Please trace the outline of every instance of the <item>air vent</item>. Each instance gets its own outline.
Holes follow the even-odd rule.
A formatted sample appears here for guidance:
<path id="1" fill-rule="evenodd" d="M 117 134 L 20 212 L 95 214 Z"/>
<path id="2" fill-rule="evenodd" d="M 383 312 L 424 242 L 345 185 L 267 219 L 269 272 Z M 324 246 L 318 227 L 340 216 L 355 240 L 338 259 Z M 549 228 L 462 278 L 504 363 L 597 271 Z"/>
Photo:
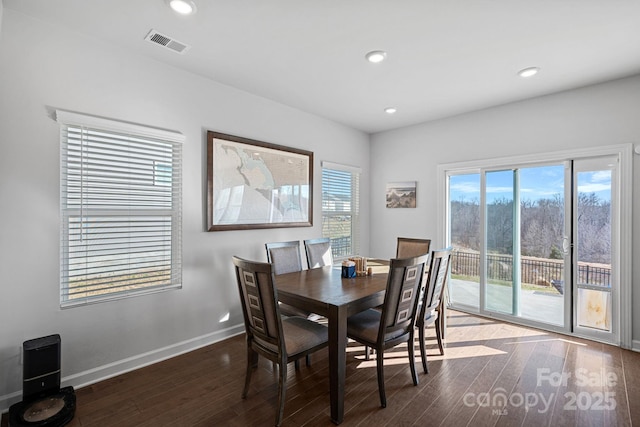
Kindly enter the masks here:
<path id="1" fill-rule="evenodd" d="M 153 29 L 145 36 L 145 40 L 150 42 L 164 47 L 173 51 L 181 54 L 188 50 L 191 47 L 166 35 L 160 33 Z"/>

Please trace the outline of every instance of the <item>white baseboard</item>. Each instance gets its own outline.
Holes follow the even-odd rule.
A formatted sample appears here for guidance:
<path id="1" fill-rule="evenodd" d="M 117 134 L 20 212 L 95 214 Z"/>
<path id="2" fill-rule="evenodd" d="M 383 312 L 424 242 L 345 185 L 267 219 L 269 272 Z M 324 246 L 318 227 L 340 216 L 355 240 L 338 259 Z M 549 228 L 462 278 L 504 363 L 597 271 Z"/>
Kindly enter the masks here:
<path id="1" fill-rule="evenodd" d="M 235 326 L 184 341 L 108 364 L 62 378 L 61 387 L 70 386 L 79 388 L 156 363 L 160 362 L 197 349 L 223 340 L 245 332 L 244 323 Z M 11 405 L 20 401 L 22 397 L 22 390 L 0 396 L 0 413 L 7 412 Z"/>
<path id="2" fill-rule="evenodd" d="M 632 346 L 631 350 L 638 352 L 640 352 L 640 340 L 632 340 Z"/>

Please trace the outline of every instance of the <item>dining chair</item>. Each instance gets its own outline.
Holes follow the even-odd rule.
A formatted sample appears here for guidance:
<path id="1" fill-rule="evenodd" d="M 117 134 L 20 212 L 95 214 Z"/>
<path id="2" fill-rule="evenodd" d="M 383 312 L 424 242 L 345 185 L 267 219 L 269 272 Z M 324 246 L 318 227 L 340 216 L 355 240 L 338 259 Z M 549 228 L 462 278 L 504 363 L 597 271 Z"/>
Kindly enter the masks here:
<path id="1" fill-rule="evenodd" d="M 287 241 L 285 242 L 274 242 L 265 244 L 267 256 L 267 261 L 272 264 L 273 268 L 274 274 L 277 275 L 300 271 L 302 270 L 302 265 L 300 253 L 300 241 Z M 307 318 L 314 313 L 290 305 L 279 302 L 280 314 L 287 316 L 297 316 Z M 306 365 L 310 367 L 311 361 L 310 356 L 306 356 Z M 297 359 L 295 363 L 297 369 L 299 365 Z"/>
<path id="2" fill-rule="evenodd" d="M 404 342 L 408 343 L 407 347 L 411 372 L 414 386 L 418 384 L 418 378 L 416 372 L 413 341 L 414 337 L 416 314 L 425 266 L 429 255 L 423 255 L 418 257 L 399 259 L 391 259 L 385 295 L 382 310 L 370 309 L 351 316 L 347 319 L 347 336 L 352 339 L 368 347 L 376 349 L 376 356 L 377 376 L 381 407 L 386 407 L 386 399 L 384 385 L 384 351 Z"/>
<path id="3" fill-rule="evenodd" d="M 304 240 L 304 244 L 307 261 L 307 265 L 309 269 L 333 265 L 333 258 L 330 238 L 316 238 L 314 239 L 310 239 Z"/>
<path id="4" fill-rule="evenodd" d="M 267 261 L 273 264 L 273 268 L 274 274 L 279 275 L 302 270 L 302 266 L 300 254 L 300 241 L 288 241 L 286 242 L 278 242 L 266 243 L 265 246 L 267 254 Z"/>
<path id="5" fill-rule="evenodd" d="M 242 395 L 244 400 L 247 396 L 253 371 L 257 366 L 260 354 L 277 365 L 279 374 L 278 391 L 278 402 L 275 425 L 280 426 L 284 409 L 288 363 L 328 346 L 328 327 L 301 317 L 290 317 L 284 318 L 280 315 L 272 265 L 268 263 L 253 262 L 234 256 L 233 258 L 246 331 L 247 353 L 247 365 L 245 383 Z"/>
<path id="6" fill-rule="evenodd" d="M 425 254 L 429 254 L 431 240 L 429 239 L 410 238 L 398 237 L 397 240 L 397 245 L 396 258 L 402 258 L 418 256 Z M 444 338 L 444 315 L 440 316 L 441 320 L 440 331 Z M 437 309 L 439 313 L 444 313 L 444 308 L 441 304 Z M 429 264 L 427 264 L 427 272 L 429 268 Z"/>
<path id="7" fill-rule="evenodd" d="M 429 254 L 431 239 L 425 239 L 411 238 L 397 237 L 397 243 L 396 258 L 403 258 L 414 257 L 426 254 Z"/>
<path id="8" fill-rule="evenodd" d="M 425 329 L 429 324 L 434 324 L 438 346 L 441 355 L 444 355 L 442 321 L 443 312 L 442 308 L 443 294 L 450 269 L 450 263 L 452 247 L 447 247 L 449 248 L 432 251 L 425 290 L 424 290 L 416 323 L 419 333 L 419 339 L 420 351 L 424 372 L 428 374 L 427 360 L 425 344 Z"/>
<path id="9" fill-rule="evenodd" d="M 273 265 L 273 270 L 275 275 L 285 274 L 287 273 L 301 271 L 302 267 L 300 252 L 300 241 L 288 241 L 286 242 L 280 242 L 266 243 L 265 245 L 267 256 L 267 261 Z M 307 317 L 312 313 L 297 308 L 287 304 L 279 303 L 281 314 L 288 316 L 296 316 Z"/>
<path id="10" fill-rule="evenodd" d="M 396 257 L 397 259 L 421 256 L 422 255 L 429 254 L 431 239 L 425 239 L 413 238 L 397 237 Z M 368 361 L 370 357 L 370 349 L 365 346 L 365 357 Z"/>

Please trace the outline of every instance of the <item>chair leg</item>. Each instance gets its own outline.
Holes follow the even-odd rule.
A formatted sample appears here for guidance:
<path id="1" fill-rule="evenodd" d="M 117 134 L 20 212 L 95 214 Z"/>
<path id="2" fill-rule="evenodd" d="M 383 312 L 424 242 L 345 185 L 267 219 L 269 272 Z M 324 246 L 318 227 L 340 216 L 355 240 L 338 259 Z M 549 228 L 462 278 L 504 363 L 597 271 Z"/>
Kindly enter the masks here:
<path id="1" fill-rule="evenodd" d="M 443 340 L 440 322 L 439 318 L 435 324 L 435 328 L 437 341 L 440 353 L 440 355 L 444 355 Z"/>
<path id="2" fill-rule="evenodd" d="M 446 338 L 445 337 L 446 324 L 445 326 L 446 318 L 446 306 L 442 302 L 438 310 L 438 318 L 437 320 L 439 324 L 442 339 Z"/>
<path id="3" fill-rule="evenodd" d="M 408 355 L 410 367 L 414 386 L 418 386 L 418 378 L 416 370 L 415 361 L 414 347 L 413 342 L 414 344 L 413 334 L 407 344 Z"/>
<path id="4" fill-rule="evenodd" d="M 294 362 L 294 366 L 296 371 L 299 370 L 299 361 L 297 358 Z"/>
<path id="5" fill-rule="evenodd" d="M 422 361 L 423 369 L 425 374 L 428 374 L 427 360 L 425 342 L 425 329 L 424 325 L 422 325 L 418 327 L 419 333 L 419 338 L 420 352 Z"/>
<path id="6" fill-rule="evenodd" d="M 306 355 L 306 359 L 305 357 L 306 363 L 306 367 L 311 366 L 311 362 L 310 355 Z"/>
<path id="7" fill-rule="evenodd" d="M 386 407 L 386 399 L 384 383 L 384 376 L 383 359 L 384 351 L 379 350 L 376 354 L 377 375 L 379 392 L 381 407 L 384 408 Z"/>
<path id="8" fill-rule="evenodd" d="M 284 411 L 285 398 L 286 392 L 286 384 L 287 368 L 286 359 L 279 362 L 279 371 L 278 398 L 278 409 L 277 409 L 275 426 L 278 427 L 281 425 Z"/>
<path id="9" fill-rule="evenodd" d="M 249 345 L 247 348 L 247 366 L 245 380 L 245 385 L 242 393 L 242 397 L 244 400 L 247 396 L 250 384 L 253 369 L 257 364 L 259 356 L 257 352 L 253 351 Z"/>
<path id="10" fill-rule="evenodd" d="M 367 346 L 365 346 L 365 360 L 370 360 L 370 348 Z"/>

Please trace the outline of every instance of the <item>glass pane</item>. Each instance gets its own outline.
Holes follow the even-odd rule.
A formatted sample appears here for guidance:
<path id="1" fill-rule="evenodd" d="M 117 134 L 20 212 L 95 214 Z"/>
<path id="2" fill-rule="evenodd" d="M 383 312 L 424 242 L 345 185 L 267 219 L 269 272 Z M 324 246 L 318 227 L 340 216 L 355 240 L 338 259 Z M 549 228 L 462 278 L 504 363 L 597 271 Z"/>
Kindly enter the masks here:
<path id="1" fill-rule="evenodd" d="M 336 259 L 340 259 L 357 254 L 359 250 L 357 229 L 359 205 L 359 175 L 352 172 L 322 168 L 322 236 L 331 238 L 332 256 Z"/>
<path id="2" fill-rule="evenodd" d="M 609 331 L 611 326 L 611 220 L 611 170 L 578 172 L 576 176 L 577 184 L 577 234 L 575 243 L 577 250 L 577 284 L 578 288 L 577 311 L 578 325 L 586 327 Z"/>
<path id="3" fill-rule="evenodd" d="M 513 315 L 513 265 L 514 199 L 514 170 L 486 172 L 486 242 L 487 248 L 486 271 L 486 309 Z"/>
<path id="4" fill-rule="evenodd" d="M 520 251 L 521 255 L 520 266 L 520 313 L 521 317 L 561 326 L 564 325 L 564 262 L 563 244 L 565 219 L 564 212 L 564 165 L 525 168 L 519 169 L 520 221 Z"/>
<path id="5" fill-rule="evenodd" d="M 449 177 L 450 242 L 454 250 L 452 254 L 451 265 L 451 279 L 449 285 L 450 298 L 452 303 L 479 308 L 480 236 L 480 174 L 467 174 Z"/>

